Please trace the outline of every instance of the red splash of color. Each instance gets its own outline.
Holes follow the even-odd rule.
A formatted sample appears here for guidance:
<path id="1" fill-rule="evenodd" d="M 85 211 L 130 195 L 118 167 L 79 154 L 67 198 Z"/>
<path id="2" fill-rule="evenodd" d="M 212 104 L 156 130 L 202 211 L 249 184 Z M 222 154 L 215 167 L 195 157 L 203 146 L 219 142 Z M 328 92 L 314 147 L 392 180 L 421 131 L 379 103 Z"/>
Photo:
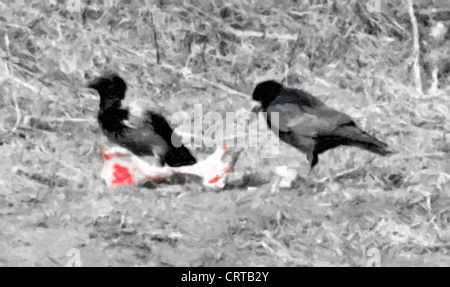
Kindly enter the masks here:
<path id="1" fill-rule="evenodd" d="M 223 150 L 224 154 L 225 153 L 231 149 L 228 147 L 224 147 Z"/>
<path id="2" fill-rule="evenodd" d="M 114 172 L 113 173 L 114 179 L 111 184 L 116 185 L 125 186 L 128 184 L 133 185 L 135 184 L 133 175 L 132 175 L 127 167 L 124 167 L 120 165 L 116 164 L 113 168 L 114 168 Z"/>
<path id="3" fill-rule="evenodd" d="M 232 174 L 233 168 L 231 167 L 225 171 L 225 175 L 229 175 L 231 172 Z"/>
<path id="4" fill-rule="evenodd" d="M 214 184 L 218 182 L 219 182 L 222 177 L 218 175 L 212 179 L 207 183 L 212 184 Z"/>
<path id="5" fill-rule="evenodd" d="M 148 179 L 153 182 L 158 183 L 164 181 L 166 179 L 170 178 L 170 175 L 166 175 L 162 174 L 164 175 L 159 175 L 154 177 L 146 175 L 145 178 Z"/>
<path id="6" fill-rule="evenodd" d="M 154 181 L 158 183 L 159 182 L 161 182 L 169 178 L 171 176 L 165 175 L 160 175 L 158 176 L 153 178 Z"/>
<path id="7" fill-rule="evenodd" d="M 218 182 L 224 177 L 228 176 L 232 171 L 232 168 L 230 168 L 226 170 L 224 175 L 222 176 L 217 175 L 217 176 L 212 179 L 207 183 L 211 184 L 214 184 Z"/>
<path id="8" fill-rule="evenodd" d="M 113 157 L 112 155 L 108 154 L 108 149 L 104 148 L 103 147 L 101 151 L 104 159 L 104 160 L 108 161 L 112 159 Z"/>

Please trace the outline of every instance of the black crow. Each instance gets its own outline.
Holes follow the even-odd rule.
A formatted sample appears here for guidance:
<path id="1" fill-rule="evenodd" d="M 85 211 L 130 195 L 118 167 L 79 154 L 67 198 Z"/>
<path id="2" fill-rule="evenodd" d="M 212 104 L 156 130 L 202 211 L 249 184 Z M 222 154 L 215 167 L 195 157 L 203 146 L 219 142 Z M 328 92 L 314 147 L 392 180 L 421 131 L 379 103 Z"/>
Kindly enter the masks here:
<path id="1" fill-rule="evenodd" d="M 382 142 L 358 128 L 350 116 L 329 107 L 312 95 L 302 90 L 286 88 L 281 84 L 275 81 L 267 81 L 257 85 L 253 93 L 253 100 L 257 101 L 261 103 L 261 107 L 253 110 L 263 111 L 267 113 L 267 121 L 268 125 L 274 132 L 278 132 L 281 140 L 295 147 L 306 154 L 312 170 L 318 162 L 318 155 L 328 150 L 342 145 L 349 146 L 356 146 L 369 151 L 382 155 L 386 155 L 390 153 L 388 145 Z M 275 123 L 275 117 L 270 113 L 278 113 L 279 117 L 279 121 Z"/>
<path id="2" fill-rule="evenodd" d="M 191 165 L 195 164 L 196 160 L 182 143 L 166 120 L 162 115 L 150 110 L 145 110 L 142 114 L 137 116 L 132 114 L 129 109 L 122 107 L 122 101 L 125 97 L 127 85 L 123 79 L 116 74 L 107 74 L 90 83 L 88 87 L 97 91 L 100 96 L 100 108 L 98 114 L 98 121 L 102 131 L 110 141 L 123 147 L 126 148 L 138 156 L 155 156 L 159 158 L 161 165 L 167 164 L 172 167 Z"/>

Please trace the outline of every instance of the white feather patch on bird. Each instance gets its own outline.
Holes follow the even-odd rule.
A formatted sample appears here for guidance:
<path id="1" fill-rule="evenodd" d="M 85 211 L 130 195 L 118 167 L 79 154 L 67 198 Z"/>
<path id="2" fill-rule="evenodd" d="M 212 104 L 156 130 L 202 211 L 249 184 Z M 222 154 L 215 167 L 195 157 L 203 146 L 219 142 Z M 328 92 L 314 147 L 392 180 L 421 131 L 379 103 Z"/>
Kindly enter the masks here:
<path id="1" fill-rule="evenodd" d="M 145 111 L 143 107 L 143 104 L 137 101 L 134 101 L 130 103 L 128 107 L 129 111 L 132 116 L 140 118 L 144 116 Z"/>
<path id="2" fill-rule="evenodd" d="M 124 123 L 127 127 L 135 129 L 139 127 L 142 121 L 146 116 L 145 113 L 148 111 L 155 110 L 155 106 L 151 103 L 147 101 L 139 100 L 134 100 L 125 106 L 125 108 L 127 108 L 129 112 L 129 119 L 124 121 Z"/>

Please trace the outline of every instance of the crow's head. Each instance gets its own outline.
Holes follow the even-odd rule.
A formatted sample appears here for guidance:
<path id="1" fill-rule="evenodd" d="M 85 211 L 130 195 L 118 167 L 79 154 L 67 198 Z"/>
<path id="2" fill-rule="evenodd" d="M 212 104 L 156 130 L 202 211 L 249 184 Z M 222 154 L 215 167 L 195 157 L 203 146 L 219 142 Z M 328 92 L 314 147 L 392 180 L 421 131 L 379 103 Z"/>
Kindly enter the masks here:
<path id="1" fill-rule="evenodd" d="M 273 80 L 269 80 L 271 81 L 266 81 L 258 84 L 255 89 L 252 96 L 253 100 L 257 101 L 261 103 L 263 108 L 266 109 L 273 100 L 279 96 L 283 89 L 283 85 Z"/>
<path id="2" fill-rule="evenodd" d="M 99 94 L 102 100 L 117 101 L 122 101 L 125 97 L 125 93 L 127 89 L 127 85 L 121 77 L 114 73 L 110 73 L 102 76 L 94 80 L 88 84 L 88 88 L 96 90 Z"/>

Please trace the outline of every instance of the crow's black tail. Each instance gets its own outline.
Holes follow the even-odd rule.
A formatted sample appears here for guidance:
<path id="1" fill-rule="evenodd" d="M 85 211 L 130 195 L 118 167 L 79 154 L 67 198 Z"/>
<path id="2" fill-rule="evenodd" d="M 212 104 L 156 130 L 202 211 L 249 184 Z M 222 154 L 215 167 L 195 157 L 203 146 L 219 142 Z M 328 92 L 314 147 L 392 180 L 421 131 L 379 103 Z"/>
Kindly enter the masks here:
<path id="1" fill-rule="evenodd" d="M 339 137 L 343 140 L 343 144 L 353 146 L 355 146 L 380 155 L 387 155 L 393 153 L 389 149 L 388 145 L 386 143 L 382 142 L 355 126 L 342 126 L 335 131 L 334 135 Z"/>
<path id="2" fill-rule="evenodd" d="M 186 147 L 182 145 L 181 147 L 177 148 L 173 147 L 165 154 L 164 158 L 164 162 L 168 164 L 169 166 L 174 167 L 193 165 L 197 163 L 197 161 L 195 158 Z"/>

